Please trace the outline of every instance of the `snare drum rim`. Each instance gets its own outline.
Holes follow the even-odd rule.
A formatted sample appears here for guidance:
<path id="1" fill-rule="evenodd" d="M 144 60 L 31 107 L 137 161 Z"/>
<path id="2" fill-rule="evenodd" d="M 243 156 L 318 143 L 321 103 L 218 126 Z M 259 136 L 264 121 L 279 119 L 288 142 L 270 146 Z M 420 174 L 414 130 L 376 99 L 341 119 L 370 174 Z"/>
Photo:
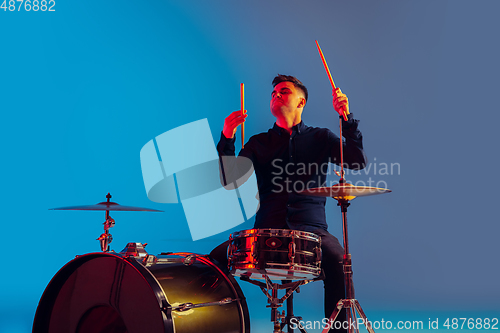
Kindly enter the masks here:
<path id="1" fill-rule="evenodd" d="M 230 235 L 230 241 L 233 241 L 238 238 L 251 237 L 267 236 L 272 237 L 286 237 L 310 240 L 317 242 L 321 242 L 321 237 L 314 233 L 305 231 L 290 229 L 273 229 L 270 228 L 266 229 L 251 229 L 239 231 L 234 233 Z"/>

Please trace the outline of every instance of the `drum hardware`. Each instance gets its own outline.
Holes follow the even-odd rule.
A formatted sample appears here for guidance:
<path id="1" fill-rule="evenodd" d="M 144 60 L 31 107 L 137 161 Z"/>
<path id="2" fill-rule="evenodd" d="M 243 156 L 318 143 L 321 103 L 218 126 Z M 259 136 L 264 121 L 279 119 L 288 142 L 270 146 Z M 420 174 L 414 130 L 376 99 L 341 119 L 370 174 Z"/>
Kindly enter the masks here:
<path id="1" fill-rule="evenodd" d="M 257 246 L 257 242 L 254 242 L 253 241 L 252 246 L 253 251 L 251 253 L 253 260 L 258 260 L 260 252 L 259 254 L 259 248 Z"/>
<path id="2" fill-rule="evenodd" d="M 288 333 L 293 333 L 294 331 L 291 326 L 292 322 L 292 319 L 295 319 L 295 322 L 299 324 L 298 325 L 297 327 L 301 333 L 307 333 L 306 329 L 299 323 L 302 319 L 302 317 L 294 315 L 293 304 L 293 300 L 294 296 L 292 292 L 289 297 L 286 299 L 287 305 L 286 315 L 285 320 L 286 325 L 288 325 L 287 329 Z M 314 279 L 317 280 L 323 280 L 324 278 L 324 274 L 322 271 L 321 274 L 318 278 Z M 300 287 L 295 291 L 300 294 Z M 281 329 L 283 329 L 285 325 L 281 323 Z M 289 281 L 284 281 L 284 283 L 288 282 Z"/>
<path id="3" fill-rule="evenodd" d="M 101 234 L 97 240 L 99 240 L 102 253 L 103 252 L 110 252 L 109 244 L 112 242 L 113 238 L 109 231 L 110 228 L 114 227 L 116 221 L 109 215 L 109 211 L 136 211 L 159 212 L 163 211 L 152 209 L 137 207 L 118 205 L 120 204 L 110 201 L 111 195 L 109 192 L 106 196 L 107 200 L 106 202 L 101 202 L 94 205 L 72 206 L 50 209 L 53 210 L 75 210 L 98 211 L 105 211 L 104 233 Z"/>
<path id="4" fill-rule="evenodd" d="M 288 324 L 288 332 L 291 333 L 294 331 L 290 327 L 292 319 L 296 319 L 298 323 L 302 318 L 293 314 L 293 293 L 295 292 L 300 293 L 300 286 L 316 281 L 325 279 L 322 273 L 319 277 L 311 280 L 305 280 L 305 279 L 297 281 L 285 280 L 281 283 L 273 283 L 267 274 L 264 277 L 266 282 L 264 283 L 260 281 L 254 280 L 242 275 L 239 280 L 245 281 L 258 286 L 268 299 L 269 305 L 265 306 L 271 309 L 271 320 L 273 323 L 273 333 L 281 333 L 283 328 Z M 286 299 L 287 303 L 287 309 L 286 316 L 284 310 L 280 313 L 278 308 L 282 307 L 283 303 Z M 286 290 L 285 295 L 279 299 L 278 295 L 278 291 L 283 289 Z M 307 333 L 305 329 L 299 326 L 298 329 L 303 333 Z"/>
<path id="5" fill-rule="evenodd" d="M 183 303 L 176 306 L 171 307 L 172 311 L 180 311 L 180 312 L 189 310 L 195 308 L 204 307 L 208 306 L 223 305 L 231 303 L 240 299 L 233 299 L 229 297 L 230 298 L 225 298 L 219 301 L 203 303 L 194 304 L 192 303 Z"/>
<path id="6" fill-rule="evenodd" d="M 294 262 L 296 247 L 293 236 L 292 238 L 292 242 L 289 245 L 289 251 L 288 256 L 292 264 L 294 263 Z"/>
<path id="7" fill-rule="evenodd" d="M 286 229 L 251 229 L 237 232 L 230 236 L 230 243 L 228 247 L 228 268 L 233 275 L 240 276 L 241 280 L 259 286 L 268 299 L 267 307 L 271 309 L 271 318 L 274 328 L 274 333 L 282 332 L 283 327 L 288 324 L 288 332 L 293 332 L 290 326 L 292 319 L 303 319 L 293 315 L 293 292 L 299 292 L 299 286 L 325 278 L 321 271 L 321 238 L 315 234 L 303 231 Z M 278 311 L 285 299 L 287 303 L 287 313 Z M 282 289 L 286 290 L 285 295 L 279 299 L 277 292 Z M 279 280 L 283 283 L 273 283 L 272 280 Z M 303 328 L 299 328 L 302 333 L 306 332 Z M 262 278 L 265 282 L 255 280 Z"/>
<path id="8" fill-rule="evenodd" d="M 159 254 L 162 256 L 169 256 L 168 258 L 157 257 L 159 258 L 155 259 L 159 262 L 168 262 L 173 263 L 171 262 L 181 263 L 185 265 L 186 266 L 190 266 L 194 264 L 198 261 L 199 258 L 202 258 L 202 260 L 208 260 L 209 256 L 208 255 L 196 254 L 181 252 L 176 253 L 174 252 L 163 252 Z M 170 258 L 170 256 L 178 256 L 180 257 L 174 258 Z"/>
<path id="9" fill-rule="evenodd" d="M 144 248 L 146 247 L 147 243 L 141 244 L 143 243 L 128 243 L 123 250 L 119 252 L 119 255 L 129 259 L 134 259 L 142 263 L 145 267 L 149 267 L 157 262 L 157 257 L 153 255 L 148 254 Z"/>
<path id="10" fill-rule="evenodd" d="M 343 233 L 344 254 L 343 259 L 343 265 L 345 284 L 345 290 L 346 298 L 338 301 L 336 308 L 331 315 L 329 319 L 329 323 L 333 324 L 342 308 L 346 309 L 347 317 L 347 322 L 357 322 L 357 314 L 363 319 L 365 323 L 368 322 L 367 318 L 354 294 L 352 264 L 351 255 L 349 251 L 347 217 L 347 209 L 350 205 L 350 201 L 357 197 L 361 197 L 392 192 L 390 190 L 380 188 L 361 186 L 354 186 L 346 182 L 344 177 L 342 176 L 338 184 L 330 187 L 326 187 L 314 188 L 302 191 L 301 194 L 324 197 L 331 197 L 338 201 L 337 205 L 341 208 Z M 355 332 L 359 332 L 359 327 L 353 327 L 349 325 L 348 333 Z M 373 329 L 369 324 L 366 327 L 370 333 L 374 333 Z M 321 333 L 327 333 L 329 329 L 325 328 Z"/>
<path id="11" fill-rule="evenodd" d="M 115 220 L 109 215 L 107 210 L 106 219 L 104 223 L 103 222 L 105 232 L 99 236 L 98 240 L 100 241 L 101 251 L 105 251 L 107 248 L 109 252 L 109 245 L 112 241 L 113 240 L 112 236 L 109 232 L 110 228 L 114 227 L 115 223 Z"/>
<path id="12" fill-rule="evenodd" d="M 196 261 L 196 257 L 198 256 L 195 255 L 190 255 L 186 256 L 183 262 L 183 264 L 187 266 L 191 265 Z"/>
<path id="13" fill-rule="evenodd" d="M 337 205 L 341 207 L 343 234 L 344 249 L 343 264 L 345 283 L 346 299 L 341 300 L 337 303 L 337 307 L 332 314 L 329 322 L 333 323 L 342 308 L 346 309 L 348 323 L 353 319 L 356 320 L 356 311 L 367 323 L 367 319 L 359 303 L 354 297 L 354 292 L 352 274 L 352 264 L 348 246 L 347 213 L 347 208 L 350 204 L 349 201 L 359 196 L 364 196 L 381 194 L 392 192 L 386 189 L 372 187 L 356 186 L 346 183 L 345 179 L 343 149 L 342 120 L 348 121 L 348 107 L 346 106 L 341 110 L 339 120 L 339 133 L 340 172 L 335 173 L 340 177 L 339 184 L 329 187 L 324 187 L 309 189 L 299 193 L 309 195 L 313 195 L 325 197 L 331 197 L 338 201 Z M 322 51 L 317 40 L 316 45 L 333 90 L 336 89 L 333 79 Z M 359 327 L 353 328 L 350 324 L 348 330 L 351 333 L 354 331 L 359 332 Z M 373 329 L 368 325 L 366 327 L 370 333 L 374 333 Z M 325 327 L 322 333 L 327 333 L 330 329 Z"/>
<path id="14" fill-rule="evenodd" d="M 128 243 L 125 248 L 121 251 L 120 250 L 119 254 L 125 257 L 136 257 L 143 258 L 148 256 L 148 254 L 145 249 L 147 243 L 144 244 L 140 243 Z"/>

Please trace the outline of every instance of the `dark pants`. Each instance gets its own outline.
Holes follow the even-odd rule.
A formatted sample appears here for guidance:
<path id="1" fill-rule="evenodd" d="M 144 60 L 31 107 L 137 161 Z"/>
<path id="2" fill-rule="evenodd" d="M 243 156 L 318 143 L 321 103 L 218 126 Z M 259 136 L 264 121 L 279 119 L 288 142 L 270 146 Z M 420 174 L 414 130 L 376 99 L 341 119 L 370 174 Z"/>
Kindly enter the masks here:
<path id="1" fill-rule="evenodd" d="M 332 313 L 335 309 L 338 301 L 345 298 L 345 292 L 343 268 L 342 263 L 344 251 L 337 238 L 323 229 L 319 228 L 311 231 L 321 237 L 322 259 L 321 266 L 325 275 L 324 284 L 325 291 L 324 300 L 325 318 L 329 318 Z M 227 248 L 230 241 L 226 241 L 215 248 L 210 254 L 213 259 L 217 260 L 221 267 L 227 268 Z M 343 309 L 338 316 L 336 321 L 344 322 L 346 320 L 345 309 Z M 332 330 L 330 331 L 339 332 L 347 332 L 347 330 Z"/>

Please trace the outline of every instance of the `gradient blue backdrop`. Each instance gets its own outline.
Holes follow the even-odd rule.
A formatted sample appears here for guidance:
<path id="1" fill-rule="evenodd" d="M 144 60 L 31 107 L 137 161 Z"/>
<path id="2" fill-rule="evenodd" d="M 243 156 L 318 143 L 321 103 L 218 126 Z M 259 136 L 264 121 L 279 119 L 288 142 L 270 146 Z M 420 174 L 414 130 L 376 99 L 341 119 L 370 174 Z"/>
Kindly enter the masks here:
<path id="1" fill-rule="evenodd" d="M 166 213 L 116 212 L 112 248 L 119 251 L 128 242 L 148 242 L 148 252 L 183 251 L 207 253 L 233 231 L 252 228 L 252 220 L 228 232 L 195 242 L 191 240 L 181 205 L 157 205 L 146 198 L 139 161 L 140 148 L 155 136 L 189 122 L 207 117 L 217 143 L 225 116 L 239 108 L 239 82 L 246 83 L 247 136 L 267 130 L 275 121 L 269 111 L 270 82 L 277 73 L 294 74 L 308 86 L 311 96 L 302 116 L 307 125 L 328 127 L 338 133 L 338 120 L 331 106 L 331 90 L 313 40 L 319 40 L 338 86 L 349 96 L 351 110 L 361 122 L 366 151 L 374 167 L 397 162 L 401 168 L 386 176 L 374 169 L 350 179 L 385 181 L 393 194 L 354 200 L 349 215 L 356 293 L 370 319 L 402 320 L 455 317 L 500 317 L 498 187 L 498 102 L 499 74 L 498 14 L 500 4 L 496 1 L 199 1 L 56 1 L 55 12 L 0 11 L 0 89 L 2 173 L 1 192 L 3 261 L 0 278 L 0 332 L 29 332 L 39 298 L 55 272 L 76 255 L 99 250 L 97 238 L 102 231 L 103 214 L 94 212 L 52 211 L 48 208 L 101 202 L 109 191 L 117 203 L 161 209 Z M 255 286 L 242 285 L 250 305 L 253 332 L 272 331 L 265 298 Z M 295 311 L 309 321 L 322 319 L 322 284 L 304 286 Z M 341 238 L 340 213 L 333 201 L 326 208 L 331 232 Z"/>

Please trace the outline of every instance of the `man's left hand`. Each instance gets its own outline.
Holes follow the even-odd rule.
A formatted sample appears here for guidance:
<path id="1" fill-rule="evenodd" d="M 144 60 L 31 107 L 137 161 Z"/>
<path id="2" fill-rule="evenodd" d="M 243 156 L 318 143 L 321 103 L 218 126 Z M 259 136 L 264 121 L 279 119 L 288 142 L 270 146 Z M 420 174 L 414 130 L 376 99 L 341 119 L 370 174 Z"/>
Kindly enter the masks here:
<path id="1" fill-rule="evenodd" d="M 342 93 L 341 89 L 340 88 L 336 88 L 333 92 L 332 94 L 333 98 L 333 106 L 336 112 L 338 112 L 340 116 L 344 116 L 344 111 L 347 116 L 349 114 L 349 110 L 348 99 L 346 95 Z"/>

